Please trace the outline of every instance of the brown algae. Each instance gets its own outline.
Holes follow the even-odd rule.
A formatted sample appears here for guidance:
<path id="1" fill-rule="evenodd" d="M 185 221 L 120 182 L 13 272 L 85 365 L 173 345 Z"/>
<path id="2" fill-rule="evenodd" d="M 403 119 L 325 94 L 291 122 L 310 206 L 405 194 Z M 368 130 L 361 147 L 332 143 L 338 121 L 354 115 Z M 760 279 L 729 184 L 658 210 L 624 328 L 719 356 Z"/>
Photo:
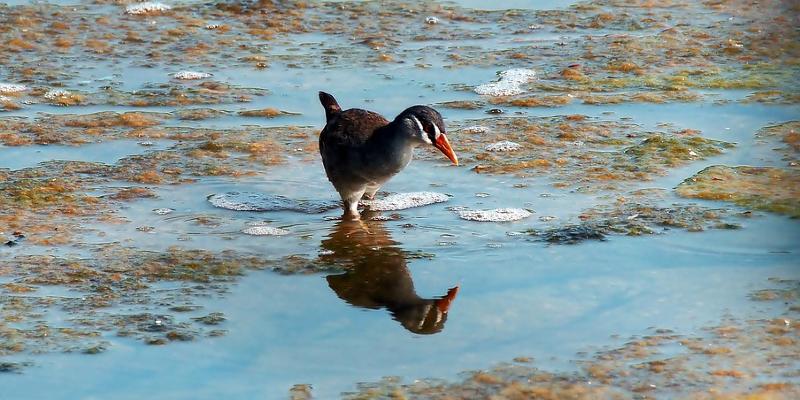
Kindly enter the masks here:
<path id="1" fill-rule="evenodd" d="M 668 169 L 717 155 L 734 144 L 704 138 L 693 131 L 694 135 L 687 135 L 685 131 L 650 132 L 628 122 L 598 120 L 579 115 L 553 117 L 505 117 L 466 121 L 454 129 L 458 134 L 458 139 L 454 141 L 456 150 L 465 165 L 469 165 L 477 173 L 528 175 L 546 175 L 554 181 L 553 185 L 560 188 L 578 188 L 585 191 L 617 188 L 627 182 L 648 180 L 665 173 Z M 510 141 L 519 145 L 516 151 L 509 152 L 491 152 L 491 145 L 502 141 Z"/>
<path id="2" fill-rule="evenodd" d="M 800 217 L 800 172 L 796 169 L 783 169 L 771 167 L 751 167 L 747 166 L 731 167 L 718 165 L 709 167 L 682 182 L 676 189 L 677 194 L 684 197 L 727 201 L 745 207 L 788 215 L 794 218 Z"/>

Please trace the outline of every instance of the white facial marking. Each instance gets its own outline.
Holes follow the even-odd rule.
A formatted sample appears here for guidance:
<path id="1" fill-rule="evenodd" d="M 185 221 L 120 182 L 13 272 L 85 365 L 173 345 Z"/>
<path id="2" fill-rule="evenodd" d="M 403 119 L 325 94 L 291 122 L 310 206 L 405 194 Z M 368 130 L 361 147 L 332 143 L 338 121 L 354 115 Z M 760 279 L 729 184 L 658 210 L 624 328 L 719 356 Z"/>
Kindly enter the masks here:
<path id="1" fill-rule="evenodd" d="M 425 142 L 429 144 L 433 144 L 432 143 L 428 137 L 421 123 L 415 116 L 411 115 L 411 117 L 416 124 L 419 130 L 418 133 L 419 138 L 420 138 Z M 438 127 L 437 130 L 438 132 Z"/>
<path id="2" fill-rule="evenodd" d="M 438 138 L 441 134 L 441 133 L 437 125 L 435 124 L 433 124 L 434 129 L 435 133 L 434 137 L 438 139 Z"/>

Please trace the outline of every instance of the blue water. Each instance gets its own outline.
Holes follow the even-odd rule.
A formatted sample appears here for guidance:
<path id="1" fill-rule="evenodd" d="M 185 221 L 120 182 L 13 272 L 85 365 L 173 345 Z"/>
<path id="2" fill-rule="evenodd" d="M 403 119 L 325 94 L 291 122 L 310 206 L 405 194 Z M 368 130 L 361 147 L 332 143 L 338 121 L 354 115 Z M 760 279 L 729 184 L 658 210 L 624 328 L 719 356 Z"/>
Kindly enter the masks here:
<path id="1" fill-rule="evenodd" d="M 203 312 L 224 311 L 226 336 L 156 347 L 109 335 L 110 349 L 98 355 L 56 354 L 9 356 L 2 360 L 35 362 L 20 374 L 0 374 L 0 399 L 218 399 L 285 398 L 293 384 L 310 383 L 317 398 L 326 399 L 355 388 L 356 383 L 396 375 L 407 378 L 456 378 L 461 371 L 484 368 L 520 356 L 532 356 L 540 369 L 571 370 L 576 353 L 615 342 L 610 336 L 641 335 L 653 326 L 689 335 L 729 314 L 745 318 L 763 315 L 766 305 L 755 306 L 747 298 L 748 292 L 766 287 L 768 278 L 800 279 L 797 246 L 800 241 L 798 221 L 767 213 L 739 221 L 744 229 L 692 233 L 678 230 L 647 237 L 611 237 L 607 242 L 589 242 L 573 246 L 545 245 L 517 233 L 575 220 L 582 211 L 618 193 L 584 194 L 555 190 L 546 177 L 521 178 L 482 175 L 441 162 L 415 161 L 383 189 L 389 192 L 437 191 L 454 196 L 446 203 L 400 211 L 400 221 L 371 222 L 377 238 L 389 243 L 381 250 L 373 250 L 370 243 L 352 252 L 353 265 L 364 258 L 411 277 L 417 297 L 427 299 L 444 295 L 453 285 L 461 287 L 439 334 L 412 334 L 384 307 L 370 309 L 351 305 L 330 287 L 326 275 L 284 276 L 266 271 L 250 272 L 239 280 L 225 296 L 199 299 Z M 325 241 L 336 233 L 338 209 L 323 214 L 237 212 L 213 208 L 206 200 L 207 195 L 232 191 L 260 192 L 316 200 L 337 200 L 317 158 L 310 162 L 293 159 L 258 176 L 238 179 L 209 177 L 190 185 L 154 187 L 160 198 L 131 202 L 119 213 L 131 223 L 104 227 L 104 235 L 86 240 L 95 243 L 115 242 L 145 250 L 162 251 L 173 245 L 212 250 L 238 250 L 277 258 L 294 253 L 313 259 L 327 250 Z M 321 126 L 323 114 L 315 94 L 319 89 L 334 93 L 344 107 L 364 107 L 392 116 L 410 104 L 479 99 L 476 93 L 452 90 L 455 84 L 475 85 L 495 79 L 496 68 L 464 67 L 454 71 L 398 65 L 363 70 L 341 66 L 324 70 L 276 67 L 263 70 L 218 68 L 211 70 L 217 80 L 243 86 L 268 88 L 273 94 L 244 105 L 215 105 L 226 110 L 272 107 L 300 113 L 267 121 L 230 116 L 204 121 L 181 121 L 181 125 L 226 128 L 248 124 Z M 783 165 L 769 147 L 756 144 L 752 134 L 767 124 L 798 118 L 800 107 L 733 103 L 720 106 L 707 102 L 695 104 L 633 104 L 594 106 L 575 104 L 555 109 L 507 109 L 531 116 L 582 114 L 603 119 L 628 118 L 650 130 L 663 121 L 702 131 L 706 137 L 736 142 L 738 147 L 710 160 L 694 162 L 637 187 L 670 189 L 707 165 Z M 0 168 L 19 169 L 52 159 L 80 160 L 113 163 L 126 155 L 152 150 L 125 139 L 81 146 L 0 147 Z M 113 74 L 124 90 L 132 90 L 146 83 L 166 83 L 170 71 L 110 66 L 89 71 L 78 80 L 97 80 Z M 455 205 L 476 208 L 519 207 L 534 210 L 534 217 L 514 223 L 482 223 L 462 221 L 447 208 Z M 572 1 L 529 2 L 513 0 L 491 3 L 463 0 L 457 2 L 467 7 L 540 8 L 567 7 Z M 5 114 L 35 118 L 37 112 L 82 113 L 130 108 L 95 106 L 77 109 L 37 105 Z M 239 233 L 249 222 L 264 221 L 292 232 L 284 237 L 250 237 Z M 443 110 L 447 123 L 485 117 L 482 111 Z M 321 36 L 299 34 L 274 51 L 288 51 L 292 43 L 320 42 Z M 432 253 L 430 260 L 396 257 L 400 250 Z M 199 226 L 191 221 L 198 216 L 214 216 L 222 222 L 217 226 Z M 157 216 L 152 209 L 171 207 L 174 213 Z M 664 203 L 687 202 L 668 193 Z M 731 91 L 720 94 L 738 99 L 743 93 Z M 539 221 L 540 216 L 558 217 L 553 223 Z M 141 226 L 155 226 L 153 233 L 138 231 Z M 155 148 L 168 148 L 172 142 L 156 142 Z M 714 208 L 722 203 L 699 202 Z"/>

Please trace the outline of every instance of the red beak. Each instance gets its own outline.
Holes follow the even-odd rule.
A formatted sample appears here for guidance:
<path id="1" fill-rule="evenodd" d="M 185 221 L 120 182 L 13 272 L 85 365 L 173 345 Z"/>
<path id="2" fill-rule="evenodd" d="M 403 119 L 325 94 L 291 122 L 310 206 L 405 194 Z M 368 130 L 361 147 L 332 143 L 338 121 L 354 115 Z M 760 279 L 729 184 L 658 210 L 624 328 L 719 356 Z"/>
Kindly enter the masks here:
<path id="1" fill-rule="evenodd" d="M 458 166 L 458 160 L 445 134 L 441 133 L 434 144 L 434 146 L 438 149 L 452 161 L 452 163 Z"/>
<path id="2" fill-rule="evenodd" d="M 448 290 L 447 294 L 442 298 L 435 301 L 437 308 L 443 313 L 447 313 L 451 304 L 454 301 L 459 290 L 459 286 L 456 286 Z"/>

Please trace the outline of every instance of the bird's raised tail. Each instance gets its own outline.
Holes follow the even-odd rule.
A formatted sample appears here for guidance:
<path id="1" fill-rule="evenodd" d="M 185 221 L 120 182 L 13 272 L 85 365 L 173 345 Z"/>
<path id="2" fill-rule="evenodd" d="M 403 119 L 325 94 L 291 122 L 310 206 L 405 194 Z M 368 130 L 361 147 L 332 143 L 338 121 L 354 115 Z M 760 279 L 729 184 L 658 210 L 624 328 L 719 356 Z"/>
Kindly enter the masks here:
<path id="1" fill-rule="evenodd" d="M 319 94 L 319 99 L 325 110 L 326 116 L 326 120 L 330 121 L 335 114 L 341 112 L 341 108 L 333 96 L 327 93 L 320 91 Z"/>

